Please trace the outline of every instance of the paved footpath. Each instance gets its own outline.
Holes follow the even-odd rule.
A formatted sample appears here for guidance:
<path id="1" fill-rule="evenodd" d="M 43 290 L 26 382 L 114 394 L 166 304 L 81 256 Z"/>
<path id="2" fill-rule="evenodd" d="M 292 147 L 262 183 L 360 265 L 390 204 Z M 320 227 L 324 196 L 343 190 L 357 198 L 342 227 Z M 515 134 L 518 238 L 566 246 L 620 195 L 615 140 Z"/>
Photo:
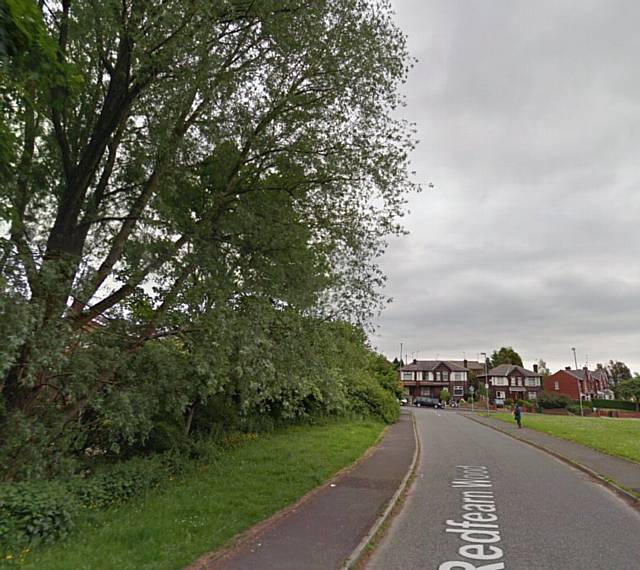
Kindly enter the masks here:
<path id="1" fill-rule="evenodd" d="M 527 414 L 523 416 L 523 429 L 518 429 L 514 423 L 508 423 L 492 418 L 466 412 L 458 412 L 469 416 L 476 421 L 519 439 L 537 446 L 585 468 L 589 472 L 605 480 L 612 480 L 623 487 L 636 493 L 640 494 L 640 464 L 602 453 L 590 448 L 570 441 L 554 437 L 535 430 L 527 429 L 526 424 Z M 604 419 L 602 421 L 618 421 Z"/>
<path id="2" fill-rule="evenodd" d="M 275 517 L 272 523 L 260 526 L 259 530 L 233 550 L 221 557 L 205 556 L 188 568 L 196 570 L 331 570 L 341 568 L 377 522 L 406 476 L 413 462 L 416 444 L 411 414 L 405 411 L 398 422 L 390 427 L 377 447 L 352 469 L 342 474 L 283 515 Z"/>
<path id="3" fill-rule="evenodd" d="M 402 511 L 394 518 L 387 533 L 366 565 L 367 570 L 472 570 L 478 568 L 485 570 L 599 570 L 606 568 L 621 570 L 638 570 L 640 566 L 640 513 L 621 498 L 583 472 L 545 452 L 474 421 L 457 412 L 426 409 L 416 409 L 415 413 L 421 444 L 421 457 L 414 482 L 408 491 Z"/>

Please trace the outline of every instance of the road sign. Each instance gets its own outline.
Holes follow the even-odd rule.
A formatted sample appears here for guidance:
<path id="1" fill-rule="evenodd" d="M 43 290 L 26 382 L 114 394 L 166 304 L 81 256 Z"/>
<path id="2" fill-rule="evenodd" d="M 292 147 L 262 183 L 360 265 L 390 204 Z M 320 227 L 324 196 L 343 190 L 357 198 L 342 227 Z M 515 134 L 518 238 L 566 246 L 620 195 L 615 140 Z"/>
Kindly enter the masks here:
<path id="1" fill-rule="evenodd" d="M 470 386 L 468 389 L 468 390 L 472 395 L 475 391 L 475 387 L 474 386 Z"/>

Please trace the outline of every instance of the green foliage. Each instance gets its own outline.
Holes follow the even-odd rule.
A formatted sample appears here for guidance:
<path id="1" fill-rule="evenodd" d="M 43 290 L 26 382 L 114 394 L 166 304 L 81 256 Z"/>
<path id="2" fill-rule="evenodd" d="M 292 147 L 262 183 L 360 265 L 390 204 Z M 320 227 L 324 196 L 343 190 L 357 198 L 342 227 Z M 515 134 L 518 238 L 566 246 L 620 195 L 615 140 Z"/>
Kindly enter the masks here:
<path id="1" fill-rule="evenodd" d="M 446 387 L 441 390 L 440 395 L 440 399 L 448 403 L 451 399 L 451 395 L 448 389 Z"/>
<path id="2" fill-rule="evenodd" d="M 612 409 L 616 409 L 632 411 L 636 410 L 636 405 L 634 402 L 622 400 L 614 400 L 594 399 L 589 403 L 593 406 L 597 408 Z"/>
<path id="3" fill-rule="evenodd" d="M 43 570 L 65 570 L 88 567 L 94 570 L 137 570 L 144 568 L 167 570 L 186 567 L 203 553 L 222 546 L 234 536 L 295 501 L 308 491 L 324 482 L 342 468 L 350 464 L 375 442 L 383 428 L 381 422 L 333 420 L 310 426 L 296 426 L 261 437 L 218 454 L 214 460 L 207 459 L 192 464 L 194 468 L 175 481 L 167 480 L 161 491 L 148 494 L 144 499 L 123 504 L 114 509 L 86 511 L 78 521 L 77 529 L 69 540 L 43 548 L 34 548 L 26 557 L 24 568 Z"/>
<path id="4" fill-rule="evenodd" d="M 393 394 L 386 390 L 374 379 L 370 377 L 360 377 L 352 382 L 349 387 L 349 394 L 352 399 L 350 407 L 352 411 L 364 417 L 375 417 L 387 423 L 394 423 L 399 417 L 399 406 L 397 400 Z"/>
<path id="5" fill-rule="evenodd" d="M 518 353 L 511 347 L 503 347 L 498 350 L 494 350 L 491 356 L 491 362 L 490 364 L 492 368 L 502 364 L 511 364 L 516 365 L 523 366 L 522 360 Z"/>
<path id="6" fill-rule="evenodd" d="M 553 392 L 543 391 L 538 394 L 538 404 L 543 408 L 551 409 L 556 408 L 565 408 L 573 402 L 570 397 L 564 394 L 560 394 Z"/>
<path id="7" fill-rule="evenodd" d="M 619 383 L 625 380 L 631 379 L 632 377 L 631 371 L 627 365 L 620 361 L 609 360 L 609 361 L 606 367 L 606 372 L 610 380 L 613 385 L 614 390 L 617 390 Z"/>
<path id="8" fill-rule="evenodd" d="M 617 394 L 618 396 L 635 402 L 636 410 L 640 409 L 639 405 L 640 403 L 640 374 L 636 374 L 633 379 L 624 380 L 619 383 L 617 387 Z"/>
<path id="9" fill-rule="evenodd" d="M 75 522 L 83 509 L 100 509 L 124 502 L 150 491 L 166 481 L 174 479 L 177 473 L 184 473 L 186 461 L 184 457 L 169 454 L 146 458 L 140 458 L 112 465 L 101 466 L 94 475 L 43 482 L 39 481 L 0 484 L 0 548 L 13 553 L 26 546 L 53 542 L 64 537 L 74 528 Z"/>
<path id="10" fill-rule="evenodd" d="M 591 406 L 590 408 L 589 402 L 583 401 L 582 406 L 580 406 L 580 403 L 571 403 L 566 406 L 567 411 L 575 415 L 591 415 L 592 413 Z"/>
<path id="11" fill-rule="evenodd" d="M 189 450 L 198 437 L 222 438 L 229 431 L 269 431 L 280 425 L 355 411 L 393 420 L 400 388 L 391 368 L 369 350 L 362 327 L 385 304 L 378 260 L 388 236 L 399 233 L 405 192 L 416 189 L 407 176 L 407 156 L 414 144 L 409 126 L 394 117 L 409 60 L 404 36 L 396 26 L 389 4 L 365 1 L 291 2 L 212 3 L 204 0 L 141 3 L 129 11 L 110 1 L 99 9 L 89 0 L 47 3 L 44 18 L 34 2 L 9 1 L 2 8 L 2 71 L 3 129 L 11 158 L 3 161 L 10 183 L 0 185 L 0 214 L 8 225 L 0 265 L 0 332 L 5 340 L 0 351 L 0 480 L 33 479 L 73 473 L 86 463 L 89 451 L 110 462 L 173 449 Z"/>
<path id="12" fill-rule="evenodd" d="M 15 551 L 26 545 L 52 542 L 66 536 L 73 529 L 73 520 L 79 506 L 65 485 L 59 482 L 34 483 L 0 484 L 0 551 Z"/>

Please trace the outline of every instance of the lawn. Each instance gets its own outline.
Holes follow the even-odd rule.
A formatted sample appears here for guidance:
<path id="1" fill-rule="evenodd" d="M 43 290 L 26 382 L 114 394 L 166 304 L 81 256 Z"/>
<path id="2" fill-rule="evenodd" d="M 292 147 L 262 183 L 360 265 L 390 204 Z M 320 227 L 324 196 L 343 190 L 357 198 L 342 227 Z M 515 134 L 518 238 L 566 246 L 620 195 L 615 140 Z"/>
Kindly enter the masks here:
<path id="1" fill-rule="evenodd" d="M 235 535 L 290 504 L 355 460 L 379 438 L 384 426 L 380 423 L 355 421 L 292 428 L 258 438 L 223 454 L 184 479 L 172 481 L 172 486 L 116 508 L 87 514 L 74 534 L 64 541 L 53 546 L 33 549 L 20 567 L 47 570 L 155 569 L 180 569 L 205 553 L 221 546 Z"/>
<path id="2" fill-rule="evenodd" d="M 528 428 L 534 429 L 551 435 L 579 443 L 611 455 L 622 457 L 633 461 L 640 462 L 640 420 L 627 419 L 589 418 L 584 418 L 572 416 L 555 416 L 539 414 L 525 414 L 523 418 L 523 425 Z M 491 414 L 494 418 L 514 424 L 513 416 L 509 414 Z"/>

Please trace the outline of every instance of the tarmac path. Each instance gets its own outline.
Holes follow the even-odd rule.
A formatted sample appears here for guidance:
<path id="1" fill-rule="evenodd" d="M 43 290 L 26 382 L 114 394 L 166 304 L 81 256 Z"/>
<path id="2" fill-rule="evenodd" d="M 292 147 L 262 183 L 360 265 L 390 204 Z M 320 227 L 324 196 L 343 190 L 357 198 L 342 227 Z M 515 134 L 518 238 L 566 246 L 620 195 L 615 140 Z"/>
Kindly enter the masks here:
<path id="1" fill-rule="evenodd" d="M 367 570 L 409 570 L 413 569 L 466 570 L 481 569 L 486 570 L 517 569 L 521 570 L 592 569 L 640 570 L 640 514 L 616 495 L 584 474 L 544 452 L 477 423 L 453 411 L 414 408 L 422 450 L 415 480 L 409 491 L 403 508 L 390 525 L 386 535 L 366 565 Z"/>

